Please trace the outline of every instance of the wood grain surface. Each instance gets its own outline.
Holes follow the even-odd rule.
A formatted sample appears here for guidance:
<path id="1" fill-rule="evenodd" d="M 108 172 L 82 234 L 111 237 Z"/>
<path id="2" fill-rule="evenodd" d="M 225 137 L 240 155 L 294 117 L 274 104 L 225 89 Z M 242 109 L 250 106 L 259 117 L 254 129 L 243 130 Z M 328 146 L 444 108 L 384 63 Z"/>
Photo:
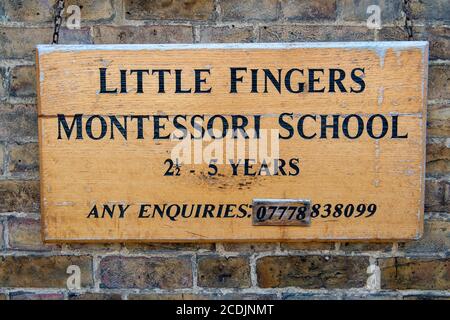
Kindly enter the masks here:
<path id="1" fill-rule="evenodd" d="M 381 240 L 416 239 L 421 236 L 423 227 L 424 167 L 428 46 L 425 42 L 382 42 L 378 43 L 318 44 L 207 45 L 65 46 L 39 46 L 37 51 L 41 193 L 41 203 L 44 240 L 48 242 L 209 241 Z M 365 133 L 358 138 L 302 139 L 296 132 L 291 139 L 280 139 L 279 149 L 282 159 L 300 158 L 300 173 L 295 176 L 233 176 L 230 166 L 223 164 L 218 165 L 220 175 L 208 176 L 208 164 L 182 164 L 179 176 L 163 176 L 167 167 L 164 162 L 178 142 L 152 139 L 153 120 L 146 124 L 146 139 L 137 139 L 137 126 L 128 124 L 128 139 L 123 139 L 117 130 L 115 139 L 109 139 L 110 130 L 104 139 L 71 139 L 58 139 L 58 115 L 64 114 L 70 124 L 76 114 L 83 114 L 83 121 L 94 115 L 108 116 L 155 115 L 169 116 L 164 132 L 174 129 L 171 121 L 175 115 L 224 115 L 229 121 L 232 115 L 261 116 L 261 129 L 279 129 L 279 114 L 293 112 L 292 124 L 295 130 L 299 115 L 340 115 L 342 121 L 348 114 L 358 114 L 365 123 L 374 114 L 384 115 L 389 122 L 388 134 L 383 139 L 372 139 Z M 242 218 L 179 218 L 172 220 L 167 217 L 138 218 L 139 208 L 144 204 L 213 204 L 250 204 L 255 199 L 310 199 L 312 205 L 361 204 L 377 204 L 376 213 L 368 217 L 320 216 L 312 219 L 309 227 L 283 226 L 253 226 L 250 214 Z M 348 92 L 301 93 L 277 92 L 271 85 L 269 92 L 263 93 L 263 81 L 258 82 L 259 94 L 250 93 L 250 73 L 246 74 L 237 94 L 230 94 L 230 67 L 278 70 L 318 68 L 326 70 L 337 68 L 349 71 L 357 67 L 364 68 L 365 91 L 357 94 Z M 174 74 L 166 75 L 165 93 L 159 93 L 156 75 L 144 75 L 144 93 L 136 93 L 136 76 L 128 78 L 126 94 L 99 94 L 99 68 L 107 68 L 108 88 L 120 88 L 119 70 L 146 69 L 183 69 L 184 87 L 194 87 L 193 69 L 211 69 L 206 86 L 213 88 L 210 94 L 175 94 Z M 91 209 L 105 205 L 131 205 L 124 217 L 87 218 Z M 406 139 L 392 139 L 392 116 L 398 116 L 399 134 L 408 133 Z M 310 133 L 321 132 L 317 122 L 305 121 L 304 131 Z M 349 132 L 355 132 L 357 124 L 353 121 L 349 123 Z M 374 121 L 374 131 L 381 132 L 380 121 Z M 343 82 L 347 88 L 353 82 L 347 77 Z"/>

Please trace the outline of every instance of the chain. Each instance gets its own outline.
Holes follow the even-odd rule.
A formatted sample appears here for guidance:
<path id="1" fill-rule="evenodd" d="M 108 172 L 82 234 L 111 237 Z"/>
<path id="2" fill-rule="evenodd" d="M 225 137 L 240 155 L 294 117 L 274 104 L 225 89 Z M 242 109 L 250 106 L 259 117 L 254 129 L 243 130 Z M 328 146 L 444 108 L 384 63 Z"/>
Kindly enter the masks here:
<path id="1" fill-rule="evenodd" d="M 59 38 L 59 32 L 61 27 L 62 21 L 62 15 L 64 8 L 64 0 L 58 0 L 55 9 L 54 26 L 54 30 L 53 35 L 52 44 L 58 44 Z"/>
<path id="2" fill-rule="evenodd" d="M 413 27 L 412 12 L 411 7 L 410 0 L 404 0 L 403 3 L 403 10 L 405 14 L 405 22 L 404 27 L 406 32 L 408 36 L 408 41 L 413 40 Z"/>

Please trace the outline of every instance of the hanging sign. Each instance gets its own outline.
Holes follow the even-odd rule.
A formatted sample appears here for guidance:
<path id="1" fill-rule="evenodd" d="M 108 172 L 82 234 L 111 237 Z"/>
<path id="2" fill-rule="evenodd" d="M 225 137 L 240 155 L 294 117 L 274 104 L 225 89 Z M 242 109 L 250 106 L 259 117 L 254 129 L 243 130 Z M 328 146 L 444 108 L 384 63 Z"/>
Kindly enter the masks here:
<path id="1" fill-rule="evenodd" d="M 302 240 L 415 239 L 421 236 L 423 225 L 424 171 L 428 46 L 427 42 L 361 42 L 351 43 L 144 45 L 41 45 L 37 49 L 41 196 L 44 241 L 289 241 Z"/>

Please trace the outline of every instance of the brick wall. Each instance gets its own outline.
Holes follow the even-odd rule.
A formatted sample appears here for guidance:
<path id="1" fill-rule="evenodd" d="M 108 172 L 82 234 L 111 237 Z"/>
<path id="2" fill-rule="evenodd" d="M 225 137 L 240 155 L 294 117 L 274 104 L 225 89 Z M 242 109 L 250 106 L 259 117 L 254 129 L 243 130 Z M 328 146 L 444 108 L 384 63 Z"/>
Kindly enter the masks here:
<path id="1" fill-rule="evenodd" d="M 450 32 L 450 7 L 447 0 L 408 0 L 414 25 L 414 39 L 430 40 L 430 50 L 425 233 L 422 240 L 406 243 L 288 243 L 235 244 L 225 243 L 197 244 L 165 244 L 43 245 L 40 238 L 39 187 L 34 48 L 37 43 L 50 43 L 52 36 L 52 20 L 54 0 L 0 0 L 0 299 L 150 299 L 173 298 L 196 299 L 210 298 L 339 299 L 384 298 L 395 299 L 450 299 Z M 405 17 L 402 0 L 183 0 L 168 1 L 112 0 L 95 1 L 69 0 L 65 5 L 78 4 L 81 8 L 81 30 L 62 29 L 60 43 L 165 43 L 302 41 L 407 40 L 407 34 L 403 28 Z M 379 4 L 382 10 L 382 30 L 369 30 L 366 26 L 366 7 L 371 4 Z M 81 290 L 71 291 L 66 288 L 66 268 L 73 263 L 81 268 Z M 369 271 L 380 269 L 381 279 Z"/>

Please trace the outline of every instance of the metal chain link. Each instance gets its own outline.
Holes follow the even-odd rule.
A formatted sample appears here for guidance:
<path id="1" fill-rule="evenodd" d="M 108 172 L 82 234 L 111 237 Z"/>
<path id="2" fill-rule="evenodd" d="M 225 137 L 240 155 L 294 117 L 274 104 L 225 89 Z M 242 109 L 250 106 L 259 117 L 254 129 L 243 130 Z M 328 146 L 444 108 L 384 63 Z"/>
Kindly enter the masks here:
<path id="1" fill-rule="evenodd" d="M 413 40 L 413 25 L 412 12 L 411 7 L 410 0 L 404 0 L 403 3 L 403 10 L 405 14 L 405 22 L 404 27 L 406 32 L 408 36 L 408 40 L 410 41 Z"/>
<path id="2" fill-rule="evenodd" d="M 53 37 L 52 42 L 52 44 L 58 44 L 59 38 L 59 32 L 61 27 L 62 21 L 62 15 L 64 7 L 64 0 L 58 0 L 58 1 L 55 7 L 54 27 Z"/>

